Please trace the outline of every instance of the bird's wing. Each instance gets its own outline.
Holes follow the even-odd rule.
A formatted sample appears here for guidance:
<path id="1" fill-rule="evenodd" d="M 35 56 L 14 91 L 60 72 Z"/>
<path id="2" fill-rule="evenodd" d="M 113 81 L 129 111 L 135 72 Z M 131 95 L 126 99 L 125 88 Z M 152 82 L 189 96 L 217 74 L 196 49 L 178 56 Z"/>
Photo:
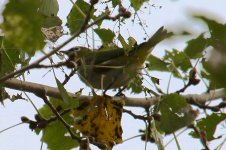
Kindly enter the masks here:
<path id="1" fill-rule="evenodd" d="M 123 49 L 121 48 L 117 48 L 119 49 L 114 49 L 106 51 L 99 51 L 91 53 L 90 55 L 85 57 L 85 61 L 87 65 L 106 65 L 110 63 L 110 62 L 114 62 L 114 60 L 121 57 L 125 55 L 125 53 Z"/>

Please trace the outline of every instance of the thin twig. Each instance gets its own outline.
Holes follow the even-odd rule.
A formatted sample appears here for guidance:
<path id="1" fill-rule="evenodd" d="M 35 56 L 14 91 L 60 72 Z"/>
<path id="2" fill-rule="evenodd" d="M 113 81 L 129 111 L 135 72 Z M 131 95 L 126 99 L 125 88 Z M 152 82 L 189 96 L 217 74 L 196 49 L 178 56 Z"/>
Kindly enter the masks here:
<path id="1" fill-rule="evenodd" d="M 43 138 L 45 134 L 45 130 L 43 130 L 43 134 L 41 139 L 41 143 L 40 150 L 44 149 L 43 148 L 43 144 L 44 144 Z"/>
<path id="2" fill-rule="evenodd" d="M 6 128 L 2 130 L 0 130 L 0 133 L 2 133 L 12 128 L 20 125 L 24 123 L 22 122 L 17 124 L 16 124 Z"/>
<path id="3" fill-rule="evenodd" d="M 31 69 L 35 68 L 38 64 L 47 58 L 51 56 L 61 49 L 62 48 L 69 43 L 75 38 L 78 36 L 85 30 L 92 26 L 105 19 L 109 19 L 109 13 L 106 13 L 106 14 L 99 18 L 95 21 L 92 23 L 88 25 L 85 24 L 86 23 L 88 22 L 86 18 L 84 23 L 84 24 L 83 24 L 78 32 L 77 32 L 71 37 L 59 46 L 39 59 L 27 66 L 23 67 L 20 69 L 6 75 L 1 78 L 0 79 L 0 83 L 1 83 L 7 80 L 8 79 L 9 79 L 16 75 L 26 71 L 30 69 Z M 88 17 L 90 17 L 89 14 Z"/>
<path id="4" fill-rule="evenodd" d="M 50 119 L 46 120 L 48 123 L 54 122 L 54 121 L 58 120 L 57 116 L 53 116 L 55 117 L 51 117 Z M 72 110 L 70 109 L 67 109 L 63 110 L 60 114 L 60 116 L 62 116 L 70 112 Z"/>
<path id="5" fill-rule="evenodd" d="M 173 131 L 173 134 L 177 147 L 178 150 L 182 150 L 181 149 L 179 142 L 175 133 Z"/>
<path id="6" fill-rule="evenodd" d="M 208 147 L 208 142 L 206 136 L 204 132 L 199 130 L 194 124 L 193 124 L 188 127 L 192 128 L 199 137 L 201 141 L 201 142 L 205 148 L 205 150 L 210 150 L 209 145 Z"/>
<path id="7" fill-rule="evenodd" d="M 200 80 L 196 78 L 196 74 L 197 74 L 196 68 L 194 68 L 190 71 L 189 76 L 189 80 L 187 84 L 185 84 L 183 88 L 177 91 L 176 92 L 176 93 L 180 93 L 185 91 L 189 86 L 193 85 L 197 85 L 200 81 Z"/>
<path id="8" fill-rule="evenodd" d="M 61 116 L 55 108 L 49 101 L 45 94 L 44 95 L 44 90 L 43 93 L 35 94 L 39 97 L 42 98 L 46 105 L 48 105 L 52 111 L 56 116 L 59 120 L 65 127 L 68 131 L 72 139 L 74 139 L 78 141 L 79 143 L 81 140 L 81 138 L 75 135 L 71 129 L 71 127 Z"/>
<path id="9" fill-rule="evenodd" d="M 175 140 L 175 138 L 173 138 L 169 140 L 164 146 L 165 147 L 167 147 L 171 142 Z M 183 129 L 183 130 L 176 134 L 177 137 L 183 133 L 188 129 L 186 128 Z"/>
<path id="10" fill-rule="evenodd" d="M 143 136 L 144 134 L 143 133 L 138 135 L 125 139 L 124 141 L 123 139 L 123 144 L 125 142 L 133 139 L 136 138 Z"/>
<path id="11" fill-rule="evenodd" d="M 172 76 L 173 74 L 171 72 L 167 86 L 167 94 L 169 94 L 169 91 L 171 82 Z"/>
<path id="12" fill-rule="evenodd" d="M 37 125 L 33 127 L 35 128 L 31 128 L 33 129 L 38 128 L 42 129 L 44 128 L 49 124 L 53 122 L 58 120 L 58 117 L 56 116 L 52 116 L 52 117 L 48 119 L 44 119 L 41 115 L 40 117 L 40 114 L 36 114 L 35 117 L 36 121 L 31 120 L 24 116 L 21 118 L 23 118 L 22 121 L 24 123 L 26 123 L 30 125 L 32 123 Z M 72 110 L 70 109 L 67 109 L 63 110 L 60 114 L 60 116 L 62 116 L 70 112 Z"/>
<path id="13" fill-rule="evenodd" d="M 62 83 L 62 85 L 65 85 L 75 73 L 77 70 L 75 69 L 73 69 L 68 76 L 67 75 L 65 79 Z"/>
<path id="14" fill-rule="evenodd" d="M 191 104 L 196 106 L 200 108 L 205 110 L 208 109 L 214 112 L 217 112 L 221 110 L 221 108 L 225 108 L 226 106 L 226 101 L 224 101 L 215 106 L 210 106 L 203 104 L 200 103 L 195 101 L 192 99 L 188 99 L 187 101 Z"/>
<path id="15" fill-rule="evenodd" d="M 23 92 L 25 96 L 26 96 L 28 100 L 34 108 L 39 115 L 39 110 L 38 109 L 35 105 L 31 99 L 24 90 Z"/>
<path id="16" fill-rule="evenodd" d="M 139 119 L 144 121 L 148 119 L 147 117 L 139 115 L 134 114 L 132 111 L 125 109 L 123 109 L 123 112 L 126 113 L 130 115 L 135 119 Z"/>
<path id="17" fill-rule="evenodd" d="M 222 141 L 223 142 L 219 144 L 221 145 L 216 146 L 218 147 L 214 149 L 217 150 L 221 150 L 226 142 L 226 138 Z"/>
<path id="18" fill-rule="evenodd" d="M 67 61 L 63 61 L 65 62 L 60 62 L 56 64 L 44 65 L 40 64 L 34 65 L 34 68 L 58 68 L 62 66 L 65 66 L 67 63 Z"/>

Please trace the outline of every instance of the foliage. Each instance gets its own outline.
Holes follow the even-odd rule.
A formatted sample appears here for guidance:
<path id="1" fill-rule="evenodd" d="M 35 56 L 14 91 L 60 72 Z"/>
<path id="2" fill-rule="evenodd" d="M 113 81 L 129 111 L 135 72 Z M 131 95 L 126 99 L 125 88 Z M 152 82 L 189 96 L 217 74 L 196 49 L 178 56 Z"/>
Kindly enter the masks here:
<path id="1" fill-rule="evenodd" d="M 57 149 L 61 150 L 70 149 L 78 146 L 79 144 L 79 143 L 75 141 L 68 135 L 67 134 L 67 130 L 60 121 L 56 121 L 47 125 L 43 131 L 43 135 L 42 138 L 43 142 L 47 143 L 49 149 Z M 49 119 L 54 116 L 54 115 L 49 107 L 45 104 L 39 111 L 40 115 L 45 119 Z M 54 108 L 61 108 L 62 110 L 67 108 L 65 104 L 61 101 L 56 99 L 50 99 L 51 103 L 56 107 Z M 73 123 L 73 119 L 68 115 L 64 115 L 63 117 L 65 121 L 66 121 L 71 124 Z M 37 134 L 41 131 L 38 129 L 36 129 L 36 132 Z"/>
<path id="2" fill-rule="evenodd" d="M 105 45 L 105 42 L 107 44 L 108 43 L 112 43 L 113 41 L 113 39 L 115 35 L 112 31 L 108 29 L 109 30 L 103 29 L 95 29 L 94 31 L 97 33 Z"/>
<path id="3" fill-rule="evenodd" d="M 41 32 L 36 32 L 41 30 L 42 17 L 37 14 L 37 9 L 39 8 L 40 4 L 38 0 L 32 1 L 28 0 L 18 1 L 13 1 L 11 0 L 6 6 L 6 8 L 3 13 L 4 18 L 5 20 L 2 26 L 2 28 L 4 32 L 4 39 L 8 42 L 10 43 L 11 47 L 5 47 L 8 48 L 21 49 L 31 55 L 34 55 L 35 50 L 40 50 L 44 47 L 44 43 L 43 38 Z M 31 44 L 26 44 L 28 43 L 33 43 Z M 13 41 L 17 41 L 18 42 L 13 42 Z M 26 8 L 28 9 L 23 9 Z"/>
<path id="4" fill-rule="evenodd" d="M 116 144 L 122 143 L 122 132 L 121 123 L 122 111 L 124 103 L 123 101 L 115 101 L 110 98 L 111 97 L 105 97 L 97 96 L 92 99 L 90 103 L 85 105 L 83 104 L 79 107 L 73 110 L 73 116 L 76 121 L 74 126 L 75 128 L 80 130 L 85 136 L 90 136 L 95 138 L 95 142 L 105 143 L 107 145 L 107 149 L 112 149 L 115 143 Z"/>
<path id="5" fill-rule="evenodd" d="M 122 53 L 128 56 L 131 50 L 140 46 L 137 42 L 138 40 L 131 36 L 127 37 L 121 29 L 128 25 L 128 21 L 133 22 L 140 19 L 138 15 L 142 11 L 143 7 L 149 1 L 145 0 L 130 0 L 128 9 L 124 8 L 124 3 L 118 0 L 101 2 L 94 0 L 89 1 L 79 0 L 72 4 L 71 9 L 66 19 L 58 17 L 59 5 L 57 0 L 10 0 L 6 5 L 2 15 L 4 20 L 0 27 L 4 35 L 0 37 L 0 80 L 14 71 L 33 64 L 30 60 L 37 57 L 36 52 L 43 52 L 43 60 L 49 58 L 51 63 L 46 65 L 37 64 L 12 76 L 25 78 L 24 71 L 31 71 L 31 68 L 52 68 L 61 101 L 50 97 L 50 102 L 56 110 L 69 125 L 72 126 L 72 131 L 78 139 L 76 140 L 69 136 L 68 130 L 59 118 L 57 118 L 48 104 L 43 105 L 38 111 L 41 120 L 36 118 L 36 122 L 26 119 L 21 122 L 30 124 L 30 128 L 38 134 L 42 134 L 42 141 L 47 144 L 48 148 L 53 150 L 58 149 L 66 150 L 81 146 L 81 142 L 85 137 L 87 145 L 91 143 L 99 147 L 104 146 L 111 150 L 115 144 L 123 143 L 122 135 L 123 131 L 121 125 L 121 121 L 125 97 L 119 89 L 117 96 L 121 95 L 120 100 L 113 100 L 113 97 L 107 96 L 97 96 L 92 88 L 92 98 L 80 101 L 82 89 L 75 94 L 77 98 L 72 98 L 68 93 L 65 85 L 72 75 L 67 75 L 63 69 L 66 78 L 62 83 L 54 72 L 63 65 L 72 66 L 76 69 L 84 60 L 67 61 L 61 64 L 50 57 L 60 55 L 56 52 L 70 42 L 69 40 L 59 46 L 59 39 L 65 35 L 64 30 L 69 30 L 69 34 L 74 38 L 85 41 L 83 46 L 93 48 L 100 46 L 99 51 L 106 51 L 119 48 L 120 47 L 124 49 Z M 196 125 L 200 132 L 194 131 L 190 132 L 191 137 L 196 138 L 200 138 L 204 147 L 208 146 L 207 142 L 220 138 L 213 136 L 218 126 L 226 119 L 226 115 L 222 112 L 225 107 L 225 100 L 218 100 L 216 106 L 211 103 L 201 103 L 193 99 L 186 99 L 182 93 L 189 87 L 196 86 L 202 81 L 206 86 L 207 93 L 211 90 L 222 88 L 226 88 L 226 82 L 225 78 L 226 70 L 226 24 L 219 23 L 213 18 L 197 15 L 192 18 L 197 19 L 207 25 L 208 31 L 188 40 L 185 49 L 167 49 L 162 57 L 151 55 L 147 58 L 142 71 L 138 72 L 130 83 L 125 89 L 134 94 L 145 94 L 145 96 L 157 97 L 158 101 L 152 106 L 145 106 L 146 114 L 141 116 L 133 113 L 129 113 L 135 118 L 144 121 L 147 126 L 141 139 L 156 143 L 160 150 L 164 148 L 163 142 L 163 137 L 168 134 L 173 134 L 182 128 L 186 128 L 191 125 Z M 174 80 L 184 82 L 184 88 L 175 87 L 177 91 L 169 93 L 158 87 L 163 80 L 150 76 L 151 72 L 165 73 L 170 74 Z M 0 84 L 1 92 L 0 100 L 3 104 L 3 99 L 10 97 L 5 89 L 3 80 Z M 200 115 L 195 109 L 197 106 L 201 112 L 207 112 L 206 115 Z M 38 121 L 44 121 L 45 126 L 38 126 Z M 137 27 L 144 28 L 143 23 L 139 22 Z M 45 47 L 52 51 L 46 55 L 45 51 Z M 31 91 L 36 95 L 40 96 L 40 91 Z M 48 47 L 49 42 L 53 47 L 58 46 L 53 50 Z M 102 9 L 98 6 L 105 5 L 106 9 Z M 66 21 L 66 26 L 62 25 L 62 20 Z M 90 37 L 94 38 L 91 43 L 89 40 Z M 103 67 L 106 72 L 110 69 Z M 179 35 L 180 38 L 186 35 Z M 67 110 L 71 110 L 66 113 L 63 113 Z M 137 57 L 137 61 L 142 58 Z M 110 70 L 116 66 L 111 66 Z M 204 134 L 204 138 L 199 136 Z M 108 64 L 107 60 L 104 64 Z M 222 133 L 222 137 L 226 136 Z M 35 124 L 32 128 L 32 123 Z"/>
<path id="6" fill-rule="evenodd" d="M 82 0 L 78 0 L 74 5 L 68 17 L 67 16 L 68 20 L 68 26 L 70 30 L 70 33 L 73 34 L 77 32 L 78 32 L 78 31 L 83 24 L 84 21 L 86 17 L 86 15 L 90 7 L 90 5 L 86 2 Z"/>
<path id="7" fill-rule="evenodd" d="M 1 49 L 0 50 L 0 55 L 1 57 L 0 62 L 1 60 L 0 67 L 0 76 L 2 76 L 6 74 L 7 73 L 14 71 L 16 64 L 22 63 L 22 61 L 23 60 L 19 59 L 19 55 L 20 51 L 16 49 L 5 49 L 4 46 L 6 44 L 2 45 Z"/>
<path id="8" fill-rule="evenodd" d="M 159 107 L 162 116 L 159 123 L 159 128 L 167 134 L 168 134 L 172 133 L 185 126 L 191 125 L 197 116 L 198 112 L 192 110 L 191 106 L 187 104 L 185 99 L 177 94 L 170 94 L 166 96 L 165 96 L 161 102 Z"/>
<path id="9" fill-rule="evenodd" d="M 205 131 L 206 137 L 208 141 L 210 141 L 218 138 L 220 137 L 214 137 L 214 132 L 215 134 L 216 128 L 217 126 L 220 122 L 225 121 L 226 117 L 226 114 L 220 113 L 214 113 L 210 115 L 209 115 L 205 118 L 203 118 L 199 120 L 198 119 L 197 126 L 200 130 Z M 192 136 L 197 138 L 198 137 L 196 133 L 192 132 L 191 133 Z"/>

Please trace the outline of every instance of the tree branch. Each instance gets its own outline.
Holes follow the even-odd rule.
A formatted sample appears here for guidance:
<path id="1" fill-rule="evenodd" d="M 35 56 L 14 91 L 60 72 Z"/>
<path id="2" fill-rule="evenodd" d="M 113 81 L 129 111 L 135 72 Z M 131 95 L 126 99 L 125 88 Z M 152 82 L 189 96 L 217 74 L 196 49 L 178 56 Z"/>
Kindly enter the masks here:
<path id="1" fill-rule="evenodd" d="M 81 142 L 81 138 L 75 135 L 71 129 L 72 129 L 72 126 L 67 123 L 56 109 L 51 103 L 48 99 L 45 93 L 45 89 L 43 89 L 43 91 L 39 93 L 35 94 L 39 97 L 42 98 L 46 105 L 50 106 L 49 107 L 59 120 L 65 127 L 69 133 L 72 139 L 74 139 L 78 141 L 79 142 Z"/>
<path id="2" fill-rule="evenodd" d="M 52 97 L 60 99 L 62 99 L 62 98 L 58 89 L 59 88 L 56 88 L 45 85 L 29 82 L 23 81 L 13 78 L 12 79 L 6 80 L 3 84 L 4 87 L 10 88 L 12 89 L 24 91 L 36 94 L 44 90 L 45 88 L 46 95 Z M 206 102 L 221 98 L 226 98 L 226 94 L 225 89 L 216 89 L 218 90 L 213 90 L 208 93 L 198 94 L 191 94 L 183 95 L 188 102 L 190 103 L 194 102 L 196 103 L 203 104 Z M 137 98 L 126 97 L 125 100 L 125 105 L 131 107 L 142 107 L 144 108 L 149 107 L 155 104 L 159 101 L 160 98 L 158 97 Z M 79 99 L 84 102 L 85 101 L 90 101 L 92 98 L 92 96 L 86 96 L 82 95 L 78 97 L 80 98 Z M 68 92 L 68 95 L 71 97 L 77 97 L 75 94 Z M 119 99 L 123 99 L 120 97 L 114 97 L 115 100 Z"/>
<path id="3" fill-rule="evenodd" d="M 107 20 L 111 20 L 115 21 L 117 19 L 121 17 L 128 18 L 132 15 L 131 14 L 128 10 L 127 12 L 124 8 L 124 11 L 120 11 L 116 16 L 110 16 L 110 12 L 106 12 L 106 14 L 98 18 L 94 21 L 92 23 L 88 24 L 90 17 L 90 13 L 93 8 L 93 7 L 95 4 L 95 2 L 92 2 L 88 13 L 85 19 L 83 24 L 77 32 L 71 37 L 63 43 L 45 55 L 39 59 L 34 62 L 15 71 L 7 74 L 4 76 L 0 78 L 0 84 L 8 79 L 12 78 L 16 75 L 20 73 L 22 73 L 30 69 L 34 69 L 35 68 L 43 61 L 54 54 L 69 43 L 74 39 L 77 37 L 87 29 L 100 22 L 106 19 Z"/>
<path id="4" fill-rule="evenodd" d="M 11 78 L 18 74 L 34 68 L 44 60 L 56 53 L 58 51 L 69 43 L 74 39 L 77 37 L 87 29 L 101 21 L 105 19 L 109 19 L 109 13 L 108 13 L 103 16 L 99 18 L 90 24 L 86 24 L 88 23 L 88 19 L 90 18 L 90 15 L 88 14 L 83 24 L 79 30 L 80 31 L 78 31 L 71 37 L 63 43 L 54 49 L 53 50 L 42 57 L 34 62 L 28 65 L 23 67 L 20 69 L 5 75 L 6 76 L 1 77 L 0 79 L 0 83 L 5 81 L 6 80 Z M 90 9 L 91 9 L 94 7 L 92 6 Z"/>
<path id="5" fill-rule="evenodd" d="M 197 127 L 193 124 L 189 126 L 191 127 L 189 128 L 192 128 L 199 137 L 201 141 L 201 142 L 205 148 L 205 150 L 210 150 L 210 148 L 209 148 L 207 139 L 206 134 L 205 132 L 199 130 L 198 127 Z"/>

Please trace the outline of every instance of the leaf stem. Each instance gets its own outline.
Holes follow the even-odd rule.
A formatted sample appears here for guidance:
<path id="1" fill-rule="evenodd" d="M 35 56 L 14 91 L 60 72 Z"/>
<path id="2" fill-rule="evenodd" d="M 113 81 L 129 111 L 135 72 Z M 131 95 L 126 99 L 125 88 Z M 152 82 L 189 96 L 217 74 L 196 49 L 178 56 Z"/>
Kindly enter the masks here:
<path id="1" fill-rule="evenodd" d="M 2 133 L 12 128 L 20 125 L 24 123 L 22 122 L 17 124 L 16 124 L 6 128 L 2 130 L 0 130 L 0 133 Z"/>

